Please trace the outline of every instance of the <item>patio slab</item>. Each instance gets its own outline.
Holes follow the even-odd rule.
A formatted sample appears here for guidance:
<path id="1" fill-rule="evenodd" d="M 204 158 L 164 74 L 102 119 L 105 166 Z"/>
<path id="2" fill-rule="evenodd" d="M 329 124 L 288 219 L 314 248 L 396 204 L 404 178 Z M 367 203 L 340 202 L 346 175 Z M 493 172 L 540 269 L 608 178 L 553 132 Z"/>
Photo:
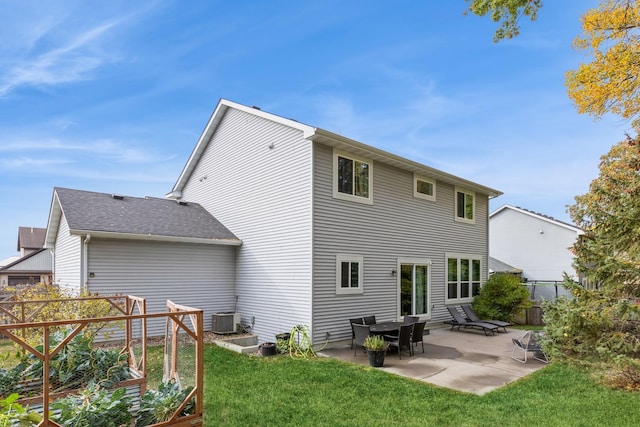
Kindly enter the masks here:
<path id="1" fill-rule="evenodd" d="M 525 331 L 512 329 L 508 329 L 506 333 L 500 333 L 493 336 L 486 336 L 479 330 L 450 331 L 448 327 L 431 328 L 430 334 L 424 336 L 424 355 L 418 342 L 414 356 L 409 356 L 407 351 L 402 353 L 402 359 L 399 359 L 396 352 L 388 352 L 383 367 L 377 369 L 444 387 L 482 395 L 523 377 L 547 365 L 532 358 L 525 364 L 512 360 L 511 355 L 513 347 L 512 338 L 519 338 Z M 360 350 L 354 358 L 354 352 L 348 346 L 325 349 L 319 354 L 369 366 L 367 355 Z"/>

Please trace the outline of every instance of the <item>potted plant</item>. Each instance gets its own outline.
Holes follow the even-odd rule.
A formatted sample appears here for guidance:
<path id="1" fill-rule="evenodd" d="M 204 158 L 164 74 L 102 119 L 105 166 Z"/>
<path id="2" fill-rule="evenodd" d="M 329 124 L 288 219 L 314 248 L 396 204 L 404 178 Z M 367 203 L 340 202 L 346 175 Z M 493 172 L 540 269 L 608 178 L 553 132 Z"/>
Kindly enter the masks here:
<path id="1" fill-rule="evenodd" d="M 388 343 L 384 341 L 383 337 L 378 335 L 371 335 L 366 337 L 363 344 L 367 351 L 370 366 L 375 367 L 379 367 L 383 366 L 385 355 L 388 348 Z"/>

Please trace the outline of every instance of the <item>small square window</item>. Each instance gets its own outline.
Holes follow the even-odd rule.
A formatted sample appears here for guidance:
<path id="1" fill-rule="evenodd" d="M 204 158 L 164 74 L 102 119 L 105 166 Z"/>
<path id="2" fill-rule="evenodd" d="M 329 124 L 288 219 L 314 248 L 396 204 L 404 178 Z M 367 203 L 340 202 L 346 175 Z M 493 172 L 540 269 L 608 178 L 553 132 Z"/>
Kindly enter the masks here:
<path id="1" fill-rule="evenodd" d="M 336 294 L 358 294 L 363 292 L 363 256 L 346 255 L 340 254 L 336 256 Z"/>
<path id="2" fill-rule="evenodd" d="M 414 197 L 432 201 L 436 201 L 436 184 L 434 180 L 425 177 L 419 176 L 414 174 Z"/>

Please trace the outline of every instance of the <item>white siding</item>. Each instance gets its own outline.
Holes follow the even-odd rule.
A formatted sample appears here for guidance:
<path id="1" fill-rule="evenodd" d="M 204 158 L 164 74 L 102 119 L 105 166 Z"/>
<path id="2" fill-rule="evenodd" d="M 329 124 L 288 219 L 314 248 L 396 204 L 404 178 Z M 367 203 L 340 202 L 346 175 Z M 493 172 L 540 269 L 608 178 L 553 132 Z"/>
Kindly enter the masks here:
<path id="1" fill-rule="evenodd" d="M 493 215 L 490 221 L 490 252 L 491 256 L 523 271 L 523 276 L 530 280 L 555 281 L 563 281 L 563 272 L 577 277 L 572 265 L 574 257 L 569 249 L 577 239 L 577 232 L 558 224 L 524 213 L 506 207 Z"/>
<path id="2" fill-rule="evenodd" d="M 198 202 L 242 240 L 243 244 L 238 250 L 236 277 L 236 291 L 239 309 L 244 322 L 255 315 L 254 330 L 262 341 L 273 341 L 276 333 L 289 331 L 292 326 L 299 324 L 311 325 L 311 264 L 312 243 L 311 239 L 312 157 L 311 143 L 303 138 L 301 131 L 233 109 L 229 109 L 183 190 L 183 200 Z"/>
<path id="3" fill-rule="evenodd" d="M 80 289 L 82 283 L 81 272 L 81 250 L 82 242 L 80 237 L 70 235 L 68 225 L 64 213 L 60 219 L 60 225 L 58 229 L 55 246 L 54 265 L 54 282 L 62 286 L 78 290 Z"/>
<path id="4" fill-rule="evenodd" d="M 208 331 L 211 327 L 211 315 L 221 311 L 226 312 L 234 310 L 234 268 L 235 248 L 230 246 L 207 245 L 127 240 L 93 239 L 89 242 L 89 275 L 89 291 L 103 295 L 121 294 L 138 296 L 147 299 L 147 311 L 151 313 L 166 311 L 166 300 L 204 310 L 204 326 Z M 151 335 L 163 334 L 164 323 L 149 325 Z"/>
<path id="5" fill-rule="evenodd" d="M 346 339 L 351 335 L 348 318 L 366 315 L 375 315 L 382 320 L 396 320 L 398 316 L 398 278 L 391 275 L 391 271 L 397 268 L 397 258 L 426 258 L 432 260 L 431 283 L 432 322 L 439 322 L 451 318 L 444 306 L 445 276 L 445 252 L 477 254 L 482 256 L 482 280 L 487 278 L 487 251 L 488 197 L 476 193 L 475 225 L 457 222 L 454 217 L 454 186 L 440 182 L 436 183 L 436 202 L 413 197 L 413 173 L 375 162 L 373 170 L 373 205 L 366 205 L 332 198 L 332 148 L 316 144 L 314 153 L 314 334 L 322 338 L 329 331 L 331 340 Z M 364 256 L 364 293 L 360 295 L 337 295 L 335 290 L 336 274 L 335 257 L 338 253 Z"/>
<path id="6" fill-rule="evenodd" d="M 51 271 L 52 267 L 52 258 L 51 253 L 48 249 L 39 253 L 28 258 L 13 266 L 6 269 L 6 271 L 18 272 L 23 271 Z"/>

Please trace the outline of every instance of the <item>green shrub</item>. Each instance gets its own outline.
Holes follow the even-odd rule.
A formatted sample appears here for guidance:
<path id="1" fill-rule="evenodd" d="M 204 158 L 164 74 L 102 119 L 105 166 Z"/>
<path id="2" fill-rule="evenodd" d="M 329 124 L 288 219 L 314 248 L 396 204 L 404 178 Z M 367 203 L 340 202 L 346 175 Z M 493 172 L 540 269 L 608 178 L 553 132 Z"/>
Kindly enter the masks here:
<path id="1" fill-rule="evenodd" d="M 494 319 L 511 322 L 514 316 L 523 310 L 531 306 L 528 290 L 521 285 L 518 277 L 510 274 L 504 274 L 498 273 L 493 275 L 487 280 L 474 300 L 473 304 L 473 308 L 480 318 Z"/>

